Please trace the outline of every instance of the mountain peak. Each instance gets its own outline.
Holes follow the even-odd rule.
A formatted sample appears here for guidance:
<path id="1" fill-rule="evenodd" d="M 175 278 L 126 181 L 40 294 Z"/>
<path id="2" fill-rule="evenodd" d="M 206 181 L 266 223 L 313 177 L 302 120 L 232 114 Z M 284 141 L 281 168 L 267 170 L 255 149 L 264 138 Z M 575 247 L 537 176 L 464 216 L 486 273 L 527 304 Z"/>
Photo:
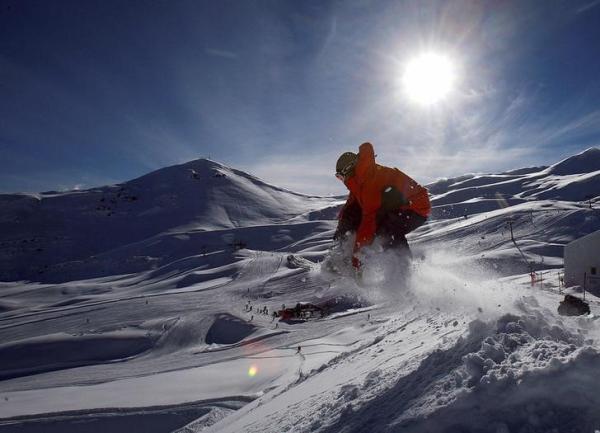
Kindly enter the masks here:
<path id="1" fill-rule="evenodd" d="M 548 173 L 559 175 L 564 175 L 588 173 L 600 170 L 600 148 L 596 147 L 591 147 L 578 154 L 572 156 L 552 165 L 548 169 Z"/>

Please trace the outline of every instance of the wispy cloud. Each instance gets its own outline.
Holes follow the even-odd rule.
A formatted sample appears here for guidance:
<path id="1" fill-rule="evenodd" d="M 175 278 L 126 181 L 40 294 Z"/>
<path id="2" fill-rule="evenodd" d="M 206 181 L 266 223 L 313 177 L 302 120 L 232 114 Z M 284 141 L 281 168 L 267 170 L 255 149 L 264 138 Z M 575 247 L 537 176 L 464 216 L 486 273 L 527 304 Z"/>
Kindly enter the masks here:
<path id="1" fill-rule="evenodd" d="M 315 5 L 304 2 L 262 3 L 242 2 L 224 10 L 206 2 L 182 7 L 181 23 L 185 33 L 165 28 L 174 39 L 156 33 L 155 20 L 149 15 L 145 28 L 91 41 L 98 58 L 81 57 L 64 42 L 73 40 L 71 30 L 48 46 L 50 58 L 23 71 L 24 62 L 0 58 L 0 63 L 15 79 L 4 86 L 9 96 L 18 95 L 22 111 L 5 109 L 6 125 L 1 136 L 33 177 L 54 166 L 66 174 L 53 185 L 96 184 L 80 175 L 96 166 L 115 177 L 132 177 L 153 169 L 208 155 L 225 163 L 251 172 L 269 181 L 304 193 L 339 194 L 346 190 L 333 176 L 335 161 L 343 151 L 356 150 L 362 141 L 372 141 L 382 164 L 399 167 L 420 182 L 476 171 L 495 171 L 554 161 L 600 136 L 600 111 L 595 103 L 596 82 L 574 83 L 571 74 L 549 71 L 545 62 L 560 47 L 547 43 L 551 34 L 558 39 L 564 29 L 563 11 L 578 6 L 566 5 L 548 7 L 529 2 L 457 2 L 383 2 L 377 9 L 362 1 L 332 2 Z M 446 105 L 424 111 L 406 103 L 397 86 L 404 62 L 421 49 L 432 47 L 452 54 L 462 66 L 460 87 Z M 46 156 L 27 161 L 26 143 L 39 143 Z M 600 0 L 588 0 L 577 9 L 580 14 L 600 5 Z M 43 38 L 32 34 L 31 47 L 42 46 Z M 120 42 L 139 40 L 156 43 L 129 46 Z M 575 92 L 586 93 L 588 99 L 577 104 Z M 159 2 L 155 14 L 173 10 Z M 66 24 L 78 27 L 80 20 L 67 20 Z M 569 91 L 559 80 L 570 79 Z M 223 24 L 238 23 L 233 32 Z M 66 175 L 73 166 L 80 172 Z M 24 53 L 32 59 L 37 52 Z"/>
<path id="2" fill-rule="evenodd" d="M 214 56 L 232 60 L 237 60 L 239 56 L 234 52 L 225 50 L 209 48 L 205 48 L 205 53 L 211 56 Z"/>
<path id="3" fill-rule="evenodd" d="M 130 135 L 134 138 L 134 143 L 124 148 L 123 151 L 129 159 L 148 170 L 152 170 L 169 165 L 184 162 L 201 157 L 200 150 L 197 143 L 191 143 L 183 137 L 182 133 L 169 126 L 155 122 L 149 123 L 132 116 L 127 116 L 127 123 Z"/>
<path id="4" fill-rule="evenodd" d="M 307 157 L 300 158 L 282 154 L 273 154 L 262 156 L 246 164 L 242 168 L 268 182 L 300 193 L 322 195 L 342 195 L 348 193 L 345 187 L 335 176 L 335 163 L 339 155 L 334 151 L 323 149 L 321 153 L 313 153 Z"/>
<path id="5" fill-rule="evenodd" d="M 353 21 L 346 8 L 336 13 L 335 29 L 322 47 L 311 71 L 330 84 L 326 86 L 313 82 L 312 87 L 329 91 L 335 86 L 346 86 L 346 91 L 352 93 L 352 100 L 331 100 L 340 110 L 320 132 L 322 139 L 316 143 L 306 140 L 314 132 L 308 129 L 288 138 L 299 143 L 299 147 L 288 146 L 289 156 L 274 147 L 276 154 L 247 164 L 245 168 L 270 181 L 297 191 L 322 194 L 343 193 L 345 189 L 332 175 L 336 158 L 344 151 L 355 150 L 362 141 L 372 141 L 381 164 L 398 167 L 422 183 L 470 172 L 495 172 L 535 165 L 548 164 L 581 149 L 583 139 L 600 135 L 600 114 L 585 104 L 578 104 L 573 96 L 568 103 L 545 106 L 542 101 L 552 90 L 544 89 L 538 82 L 509 78 L 510 66 L 528 59 L 518 55 L 527 51 L 528 38 L 518 48 L 513 45 L 527 35 L 523 31 L 539 18 L 536 7 L 511 8 L 492 8 L 495 14 L 493 22 L 484 21 L 485 9 L 465 20 L 460 7 L 455 12 L 456 17 L 446 16 L 447 22 L 454 21 L 457 28 L 467 27 L 479 36 L 466 38 L 453 48 L 464 63 L 463 82 L 452 99 L 442 107 L 424 110 L 408 105 L 394 84 L 401 71 L 397 62 L 420 45 L 410 31 L 399 30 L 395 35 L 398 42 L 394 46 L 391 27 L 382 32 L 381 38 L 363 33 L 356 38 L 356 28 L 345 24 Z M 395 17 L 395 28 L 416 30 L 409 22 L 404 26 L 398 26 Z M 329 105 L 325 104 L 317 109 L 325 118 Z M 378 28 L 386 29 L 385 20 L 379 17 Z M 599 0 L 584 6 L 584 11 L 597 5 Z M 503 22 L 512 23 L 511 31 L 506 31 Z"/>
<path id="6" fill-rule="evenodd" d="M 583 136 L 595 134 L 600 134 L 600 110 L 594 110 L 594 111 L 573 116 L 568 118 L 562 119 L 562 123 L 551 125 L 543 125 L 545 131 L 540 131 L 540 144 L 550 144 L 566 140 L 574 140 Z"/>
<path id="7" fill-rule="evenodd" d="M 595 7 L 600 5 L 600 0 L 595 0 L 591 2 L 577 8 L 576 11 L 577 14 L 585 12 Z"/>

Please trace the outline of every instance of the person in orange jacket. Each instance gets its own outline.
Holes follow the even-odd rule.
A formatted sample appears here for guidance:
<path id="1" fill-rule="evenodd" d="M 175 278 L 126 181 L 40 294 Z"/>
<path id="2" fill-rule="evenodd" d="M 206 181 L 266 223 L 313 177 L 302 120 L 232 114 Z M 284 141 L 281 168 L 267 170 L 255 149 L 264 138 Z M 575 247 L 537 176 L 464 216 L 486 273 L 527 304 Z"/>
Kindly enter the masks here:
<path id="1" fill-rule="evenodd" d="M 400 170 L 376 164 L 372 143 L 366 142 L 360 145 L 358 154 L 346 152 L 340 156 L 336 164 L 336 177 L 344 182 L 350 193 L 338 216 L 338 225 L 333 240 L 344 239 L 348 232 L 356 232 L 352 261 L 353 267 L 360 268 L 360 263 L 356 254 L 362 246 L 369 245 L 376 236 L 382 238 L 385 246 L 395 248 L 404 248 L 410 253 L 406 235 L 425 223 L 431 211 L 431 207 L 427 189 L 419 184 Z"/>

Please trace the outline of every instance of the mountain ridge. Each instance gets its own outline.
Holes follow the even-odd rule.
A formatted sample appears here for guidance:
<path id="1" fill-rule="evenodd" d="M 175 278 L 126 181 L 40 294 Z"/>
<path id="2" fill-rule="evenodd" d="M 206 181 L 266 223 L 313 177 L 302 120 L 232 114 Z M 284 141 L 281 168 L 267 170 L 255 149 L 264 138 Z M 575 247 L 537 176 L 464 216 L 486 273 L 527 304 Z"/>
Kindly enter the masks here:
<path id="1" fill-rule="evenodd" d="M 329 205 L 332 199 L 304 195 L 273 186 L 249 174 L 206 159 L 201 159 L 163 168 L 123 183 L 84 190 L 41 194 L 0 194 L 0 252 L 5 259 L 0 268 L 0 279 L 31 278 L 36 274 L 43 275 L 49 267 L 64 262 L 83 259 L 169 231 L 227 229 L 277 223 L 292 219 L 309 221 L 311 212 L 318 211 Z M 26 267 L 29 271 L 21 272 Z"/>
<path id="2" fill-rule="evenodd" d="M 219 230 L 231 231 L 227 238 L 236 238 L 235 230 L 254 226 L 335 220 L 342 197 L 324 197 L 304 195 L 271 185 L 252 175 L 208 159 L 199 159 L 153 171 L 124 183 L 63 193 L 49 192 L 37 195 L 25 194 L 0 194 L 0 254 L 4 259 L 0 267 L 0 280 L 29 279 L 44 279 L 51 269 L 61 264 L 78 262 L 119 250 L 119 258 L 125 254 L 142 255 L 141 247 L 157 237 L 170 246 L 178 243 L 168 237 L 177 234 Z M 537 200 L 555 200 L 571 202 L 596 201 L 599 194 L 600 171 L 584 172 L 600 165 L 600 149 L 591 148 L 540 170 L 525 169 L 497 174 L 476 175 L 472 174 L 439 181 L 430 186 L 432 213 L 430 221 L 449 220 Z M 152 264 L 142 261 L 134 269 L 141 269 Z M 95 276 L 102 275 L 103 271 L 90 274 Z"/>

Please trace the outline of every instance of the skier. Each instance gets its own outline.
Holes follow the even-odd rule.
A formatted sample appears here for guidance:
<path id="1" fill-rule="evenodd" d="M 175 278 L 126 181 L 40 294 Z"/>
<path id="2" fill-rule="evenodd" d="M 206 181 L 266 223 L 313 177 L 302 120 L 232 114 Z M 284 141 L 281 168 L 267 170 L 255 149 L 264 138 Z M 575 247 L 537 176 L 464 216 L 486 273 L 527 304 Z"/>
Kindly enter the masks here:
<path id="1" fill-rule="evenodd" d="M 385 247 L 404 249 L 410 255 L 406 234 L 414 230 L 426 222 L 431 210 L 428 191 L 400 170 L 376 164 L 372 143 L 366 142 L 360 145 L 358 154 L 345 151 L 336 162 L 336 177 L 344 182 L 350 193 L 346 202 L 339 214 L 337 230 L 334 235 L 334 240 L 340 240 L 346 237 L 347 232 L 356 232 L 352 261 L 354 267 L 359 270 L 360 264 L 357 254 L 362 247 L 371 243 L 376 236 L 381 238 Z"/>

